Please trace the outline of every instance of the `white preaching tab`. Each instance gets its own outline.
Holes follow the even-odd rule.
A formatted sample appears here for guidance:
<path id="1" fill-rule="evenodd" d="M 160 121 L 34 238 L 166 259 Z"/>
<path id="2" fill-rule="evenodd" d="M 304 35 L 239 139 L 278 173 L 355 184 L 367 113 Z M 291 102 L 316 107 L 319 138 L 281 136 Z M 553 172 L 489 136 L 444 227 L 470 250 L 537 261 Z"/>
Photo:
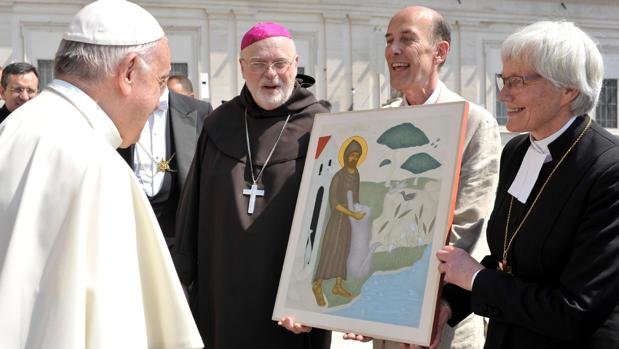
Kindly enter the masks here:
<path id="1" fill-rule="evenodd" d="M 542 167 L 545 162 L 547 155 L 531 145 L 527 150 L 517 174 L 508 191 L 508 193 L 515 197 L 519 201 L 525 204 L 536 182 Z"/>
<path id="2" fill-rule="evenodd" d="M 517 174 L 508 191 L 508 193 L 515 197 L 521 204 L 526 202 L 539 176 L 539 174 L 544 163 L 552 161 L 552 157 L 548 147 L 556 139 L 572 124 L 576 117 L 574 116 L 568 120 L 562 128 L 553 134 L 541 140 L 537 141 L 529 134 L 531 143 L 523 159 Z"/>

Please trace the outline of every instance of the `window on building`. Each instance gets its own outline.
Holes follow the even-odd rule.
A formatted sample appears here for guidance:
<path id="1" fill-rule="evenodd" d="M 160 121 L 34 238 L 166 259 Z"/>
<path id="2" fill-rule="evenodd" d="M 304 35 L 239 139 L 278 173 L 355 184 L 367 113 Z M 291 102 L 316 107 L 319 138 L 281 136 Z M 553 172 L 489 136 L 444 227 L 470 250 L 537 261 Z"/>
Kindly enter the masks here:
<path id="1" fill-rule="evenodd" d="M 47 84 L 53 80 L 53 60 L 46 60 L 38 59 L 37 62 L 37 68 L 39 83 L 39 89 L 42 90 Z"/>
<path id="2" fill-rule="evenodd" d="M 171 63 L 171 71 L 170 75 L 177 75 L 188 76 L 188 63 L 184 63 L 175 62 Z"/>
<path id="3" fill-rule="evenodd" d="M 618 79 L 604 79 L 597 106 L 595 111 L 596 121 L 602 126 L 608 128 L 617 128 L 618 94 L 617 85 Z"/>
<path id="4" fill-rule="evenodd" d="M 499 125 L 506 125 L 507 123 L 507 113 L 506 108 L 504 103 L 498 100 L 498 97 L 496 100 L 495 110 L 495 114 L 497 121 Z M 498 96 L 500 92 L 498 88 L 495 83 L 495 96 L 499 97 Z"/>

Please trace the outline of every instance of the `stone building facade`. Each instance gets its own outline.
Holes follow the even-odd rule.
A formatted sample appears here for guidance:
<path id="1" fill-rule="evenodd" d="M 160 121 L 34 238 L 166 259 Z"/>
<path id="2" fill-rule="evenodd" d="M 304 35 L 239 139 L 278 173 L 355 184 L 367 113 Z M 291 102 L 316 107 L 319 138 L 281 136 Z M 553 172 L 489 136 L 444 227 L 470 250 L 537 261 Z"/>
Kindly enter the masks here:
<path id="1" fill-rule="evenodd" d="M 295 38 L 301 58 L 300 65 L 303 72 L 316 78 L 316 85 L 312 88 L 318 98 L 330 100 L 335 111 L 377 108 L 393 97 L 383 53 L 385 44 L 384 36 L 390 16 L 397 10 L 414 3 L 400 0 L 258 0 L 252 1 L 230 0 L 147 0 L 137 2 L 156 16 L 170 39 L 174 72 L 188 75 L 198 90 L 201 98 L 211 101 L 214 107 L 238 94 L 243 84 L 238 64 L 239 44 L 242 34 L 257 21 L 277 21 L 287 26 Z M 504 122 L 504 111 L 497 102 L 494 76 L 501 68 L 499 51 L 501 41 L 518 27 L 543 19 L 566 19 L 575 22 L 600 42 L 606 65 L 604 93 L 597 117 L 608 128 L 617 128 L 617 81 L 619 77 L 619 2 L 612 0 L 568 0 L 562 1 L 532 0 L 420 0 L 414 4 L 429 6 L 444 14 L 452 26 L 452 46 L 450 55 L 440 75 L 449 88 L 482 105 Z M 39 68 L 44 83 L 52 78 L 52 60 L 63 30 L 74 13 L 88 1 L 66 0 L 0 0 L 0 64 L 4 65 L 14 61 L 29 61 Z"/>

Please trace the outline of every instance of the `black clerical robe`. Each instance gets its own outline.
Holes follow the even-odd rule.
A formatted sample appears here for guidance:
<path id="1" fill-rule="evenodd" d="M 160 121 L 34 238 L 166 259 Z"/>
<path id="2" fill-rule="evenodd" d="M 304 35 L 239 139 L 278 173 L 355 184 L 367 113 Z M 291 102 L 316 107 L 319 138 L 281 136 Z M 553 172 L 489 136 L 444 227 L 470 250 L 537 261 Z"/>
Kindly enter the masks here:
<path id="1" fill-rule="evenodd" d="M 3 105 L 0 109 L 0 123 L 1 123 L 9 116 L 11 112 L 7 109 L 6 105 Z"/>
<path id="2" fill-rule="evenodd" d="M 190 303 L 193 314 L 207 349 L 241 349 L 252 348 L 311 349 L 330 348 L 330 332 L 316 329 L 307 334 L 296 335 L 277 325 L 271 318 L 292 221 L 314 114 L 327 111 L 310 92 L 297 83 L 291 97 L 286 104 L 272 111 L 265 111 L 256 105 L 245 86 L 239 96 L 217 108 L 206 121 L 182 195 L 177 217 L 176 247 L 173 251 L 173 257 L 181 282 L 191 286 Z M 252 182 L 247 152 L 244 118 L 246 112 L 255 176 L 259 173 L 283 126 L 287 116 L 292 115 L 273 154 L 257 184 L 266 193 L 256 199 L 255 213 L 247 214 L 249 198 L 242 193 Z"/>
<path id="3" fill-rule="evenodd" d="M 528 135 L 517 136 L 506 145 L 501 156 L 500 176 L 495 204 L 488 226 L 487 235 L 491 254 L 481 262 L 487 267 L 476 276 L 472 292 L 467 292 L 452 285 L 444 287 L 443 295 L 452 306 L 454 312 L 450 324 L 454 325 L 471 311 L 490 319 L 485 347 L 489 349 L 604 348 L 619 348 L 619 313 L 616 308 L 619 294 L 619 140 L 594 122 L 580 141 L 566 157 L 546 186 L 515 239 L 506 260 L 513 270 L 513 276 L 497 271 L 498 262 L 502 257 L 507 219 L 511 197 L 507 191 L 514 179 L 530 143 Z M 544 165 L 527 203 L 522 205 L 514 198 L 508 233 L 508 240 L 520 224 L 543 183 L 562 156 L 575 141 L 585 127 L 588 117 L 578 117 L 566 131 L 548 146 L 553 160 Z"/>

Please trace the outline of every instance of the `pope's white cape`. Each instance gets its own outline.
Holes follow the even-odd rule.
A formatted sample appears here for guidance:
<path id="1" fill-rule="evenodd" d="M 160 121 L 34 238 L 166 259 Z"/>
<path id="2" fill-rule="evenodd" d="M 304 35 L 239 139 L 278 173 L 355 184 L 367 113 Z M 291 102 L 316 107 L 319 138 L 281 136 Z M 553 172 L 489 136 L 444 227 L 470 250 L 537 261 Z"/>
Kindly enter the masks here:
<path id="1" fill-rule="evenodd" d="M 46 91 L 11 114 L 0 127 L 0 348 L 199 348 L 203 346 L 154 214 L 132 171 L 114 149 L 120 144 L 120 137 L 112 122 L 91 98 L 70 84 L 55 80 Z"/>

